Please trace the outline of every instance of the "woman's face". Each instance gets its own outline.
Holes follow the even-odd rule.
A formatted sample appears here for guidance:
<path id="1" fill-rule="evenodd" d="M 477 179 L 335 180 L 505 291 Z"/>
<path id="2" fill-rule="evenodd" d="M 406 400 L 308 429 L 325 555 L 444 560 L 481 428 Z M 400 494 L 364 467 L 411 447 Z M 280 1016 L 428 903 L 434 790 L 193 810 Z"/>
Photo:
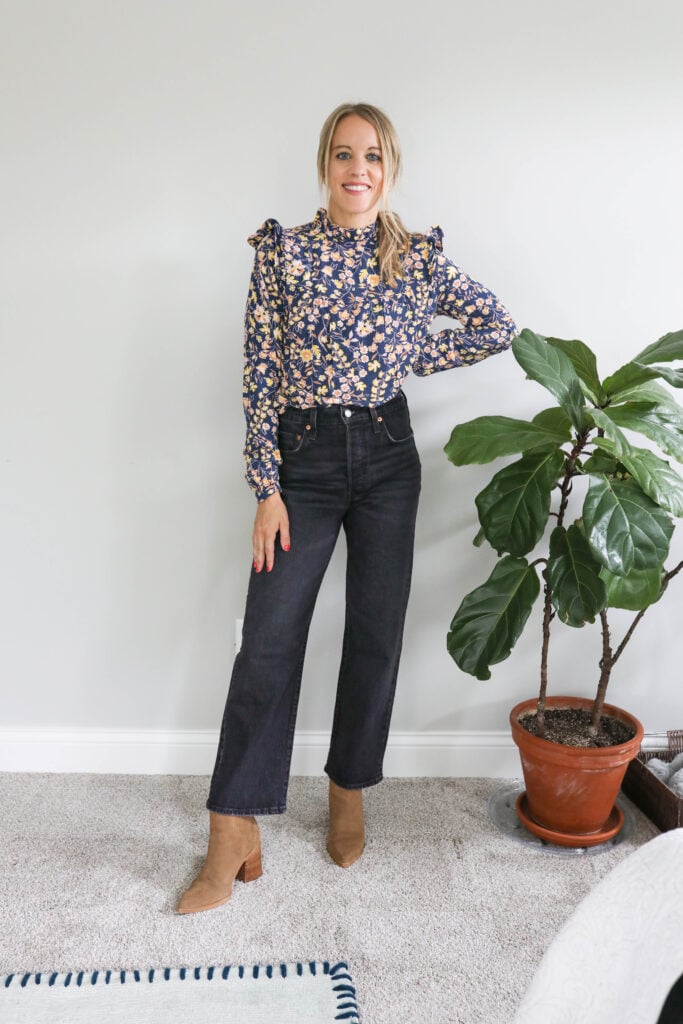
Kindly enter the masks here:
<path id="1" fill-rule="evenodd" d="M 349 114 L 337 124 L 332 140 L 327 176 L 329 195 L 328 213 L 331 220 L 341 226 L 354 228 L 367 226 L 375 221 L 381 203 L 383 176 L 382 157 L 379 138 L 374 126 L 357 115 Z"/>

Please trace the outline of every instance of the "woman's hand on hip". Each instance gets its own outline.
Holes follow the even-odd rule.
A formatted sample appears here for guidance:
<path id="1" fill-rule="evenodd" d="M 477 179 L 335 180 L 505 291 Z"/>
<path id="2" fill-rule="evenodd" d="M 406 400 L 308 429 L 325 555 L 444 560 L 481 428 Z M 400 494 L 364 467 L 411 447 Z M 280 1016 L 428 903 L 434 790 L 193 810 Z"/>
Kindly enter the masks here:
<path id="1" fill-rule="evenodd" d="M 290 547 L 289 522 L 287 509 L 279 492 L 258 503 L 253 532 L 253 550 L 254 568 L 257 573 L 262 571 L 264 564 L 268 573 L 273 569 L 275 553 L 275 540 L 278 532 L 280 536 L 280 545 L 283 551 L 288 551 Z"/>

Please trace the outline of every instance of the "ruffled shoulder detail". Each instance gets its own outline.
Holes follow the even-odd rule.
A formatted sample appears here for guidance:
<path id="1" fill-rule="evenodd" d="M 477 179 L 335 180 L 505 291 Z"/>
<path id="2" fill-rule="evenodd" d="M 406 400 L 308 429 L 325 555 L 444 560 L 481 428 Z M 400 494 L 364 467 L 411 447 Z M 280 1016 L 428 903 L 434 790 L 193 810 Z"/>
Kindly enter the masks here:
<path id="1" fill-rule="evenodd" d="M 425 233 L 424 237 L 433 243 L 437 251 L 442 252 L 443 250 L 443 231 L 439 225 L 432 225 Z"/>
<path id="2" fill-rule="evenodd" d="M 277 244 L 281 241 L 283 228 L 275 218 L 268 218 L 260 228 L 256 232 L 249 236 L 247 240 L 250 245 L 257 250 L 264 240 L 270 239 Z"/>

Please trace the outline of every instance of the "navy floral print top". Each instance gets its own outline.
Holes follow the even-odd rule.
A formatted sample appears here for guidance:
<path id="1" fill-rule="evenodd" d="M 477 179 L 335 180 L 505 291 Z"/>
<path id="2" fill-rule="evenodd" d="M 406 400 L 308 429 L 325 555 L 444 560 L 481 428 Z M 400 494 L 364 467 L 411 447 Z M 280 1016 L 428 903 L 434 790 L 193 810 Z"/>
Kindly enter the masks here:
<path id="1" fill-rule="evenodd" d="M 412 236 L 411 246 L 401 259 L 405 275 L 390 287 L 379 274 L 377 222 L 363 228 L 346 228 L 333 223 L 321 207 L 312 222 L 288 230 L 270 218 L 248 240 L 256 251 L 245 316 L 245 362 L 243 396 L 247 428 L 245 450 L 247 480 L 260 501 L 279 490 L 278 414 L 288 405 L 303 408 L 334 405 L 379 406 L 396 396 L 410 370 L 421 376 L 478 361 L 508 347 L 517 329 L 509 314 L 492 293 L 467 275 L 442 254 L 442 232 L 439 226 Z M 437 314 L 459 319 L 464 328 L 430 333 L 427 328 Z"/>

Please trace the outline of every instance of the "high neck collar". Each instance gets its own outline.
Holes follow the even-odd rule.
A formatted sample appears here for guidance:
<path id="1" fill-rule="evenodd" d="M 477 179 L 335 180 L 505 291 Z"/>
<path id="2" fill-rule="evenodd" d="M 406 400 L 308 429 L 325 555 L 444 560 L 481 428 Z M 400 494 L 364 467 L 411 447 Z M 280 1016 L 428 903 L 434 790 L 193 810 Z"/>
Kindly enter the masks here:
<path id="1" fill-rule="evenodd" d="M 320 228 L 329 237 L 341 243 L 351 243 L 366 242 L 376 237 L 377 231 L 377 220 L 364 227 L 356 228 L 343 227 L 331 221 L 325 208 L 321 207 L 316 213 L 315 220 Z"/>

